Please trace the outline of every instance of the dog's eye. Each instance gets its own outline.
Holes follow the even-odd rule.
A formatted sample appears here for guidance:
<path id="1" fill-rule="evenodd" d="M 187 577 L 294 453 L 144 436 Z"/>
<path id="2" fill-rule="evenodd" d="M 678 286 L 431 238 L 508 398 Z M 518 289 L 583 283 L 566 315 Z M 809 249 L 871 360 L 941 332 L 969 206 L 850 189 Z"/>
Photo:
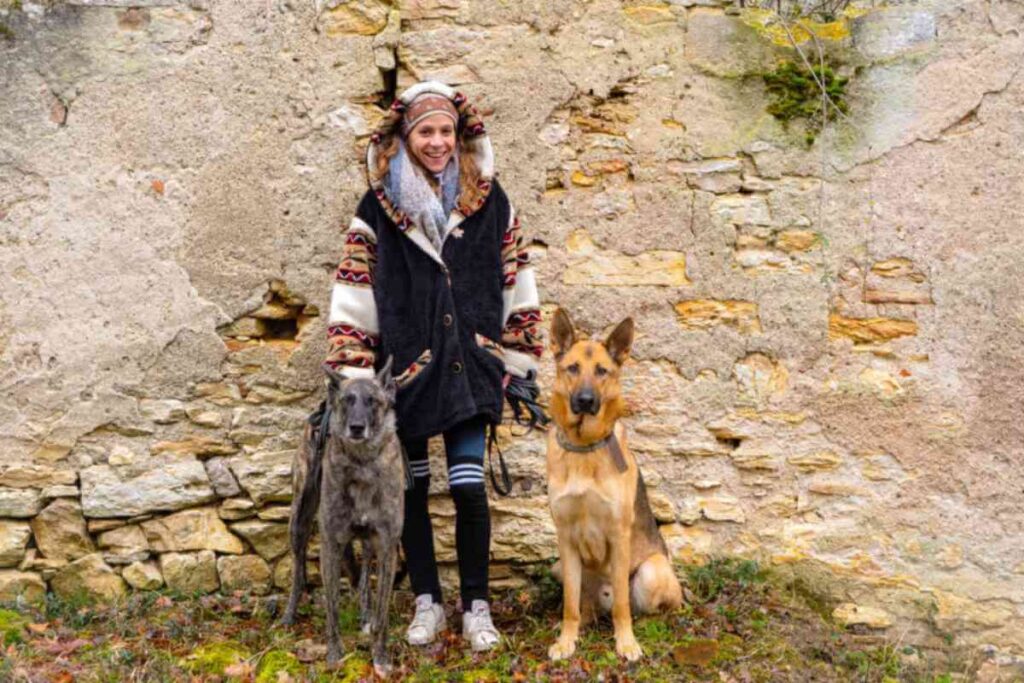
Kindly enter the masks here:
<path id="1" fill-rule="evenodd" d="M 571 375 L 579 375 L 580 367 L 578 363 L 574 363 L 569 365 L 565 367 L 566 372 Z"/>
<path id="2" fill-rule="evenodd" d="M 352 395 L 353 394 L 349 394 L 345 396 L 345 403 L 347 406 L 351 406 L 355 405 L 356 401 L 356 396 Z"/>
<path id="3" fill-rule="evenodd" d="M 595 370 L 595 374 L 600 377 L 602 377 L 608 374 L 608 370 L 604 367 L 600 365 L 596 365 Z"/>

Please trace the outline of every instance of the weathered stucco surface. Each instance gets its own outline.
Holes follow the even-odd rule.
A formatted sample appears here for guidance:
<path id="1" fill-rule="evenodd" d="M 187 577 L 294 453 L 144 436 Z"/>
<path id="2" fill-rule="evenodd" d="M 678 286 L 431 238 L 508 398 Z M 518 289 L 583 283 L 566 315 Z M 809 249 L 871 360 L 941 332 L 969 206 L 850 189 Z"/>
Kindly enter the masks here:
<path id="1" fill-rule="evenodd" d="M 632 443 L 653 486 L 652 499 L 674 555 L 688 562 L 727 552 L 759 557 L 842 605 L 836 616 L 885 628 L 894 638 L 1024 651 L 1024 354 L 1024 171 L 1024 7 L 1011 0 L 926 1 L 882 6 L 797 38 L 813 60 L 815 40 L 848 76 L 849 117 L 829 124 L 809 148 L 797 122 L 787 129 L 764 110 L 769 101 L 760 73 L 796 55 L 764 15 L 710 0 L 480 2 L 468 0 L 324 0 L 3 2 L 0 65 L 0 598 L 83 585 L 105 598 L 135 587 L 236 588 L 252 573 L 261 592 L 287 578 L 286 526 L 290 458 L 305 414 L 319 400 L 327 297 L 344 227 L 363 189 L 362 151 L 388 89 L 430 76 L 451 82 L 480 103 L 495 143 L 503 182 L 537 243 L 543 300 L 598 333 L 629 313 L 639 324 L 634 360 L 627 366 Z M 542 442 L 535 436 L 507 443 L 516 499 L 494 501 L 496 581 L 515 582 L 519 565 L 554 556 L 553 533 L 544 498 Z M 438 468 L 434 509 L 442 519 L 453 515 Z M 452 528 L 441 523 L 438 553 L 453 560 Z"/>

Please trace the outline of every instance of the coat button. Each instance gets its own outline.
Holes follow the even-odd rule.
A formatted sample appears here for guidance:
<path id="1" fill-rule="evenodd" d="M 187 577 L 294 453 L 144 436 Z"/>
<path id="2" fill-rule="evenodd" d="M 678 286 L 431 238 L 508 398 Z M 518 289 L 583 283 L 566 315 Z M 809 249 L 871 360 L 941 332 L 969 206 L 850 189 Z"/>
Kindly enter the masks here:
<path id="1" fill-rule="evenodd" d="M 445 313 L 442 320 L 445 327 L 450 327 L 453 322 L 453 316 L 449 313 Z"/>
<path id="2" fill-rule="evenodd" d="M 460 374 L 463 369 L 463 364 L 459 361 L 454 361 L 451 366 L 452 372 L 455 374 Z"/>

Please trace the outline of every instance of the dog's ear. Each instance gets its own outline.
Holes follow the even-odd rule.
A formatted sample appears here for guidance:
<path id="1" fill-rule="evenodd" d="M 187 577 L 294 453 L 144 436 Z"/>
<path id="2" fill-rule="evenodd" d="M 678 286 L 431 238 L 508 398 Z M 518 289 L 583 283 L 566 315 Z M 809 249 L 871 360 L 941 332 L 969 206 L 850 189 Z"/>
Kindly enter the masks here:
<path id="1" fill-rule="evenodd" d="M 573 324 L 567 313 L 559 307 L 554 314 L 551 327 L 551 349 L 556 360 L 561 358 L 563 354 L 569 350 L 575 342 L 576 338 Z"/>
<path id="2" fill-rule="evenodd" d="M 328 380 L 328 384 L 327 386 L 329 395 L 337 391 L 343 379 L 340 373 L 334 368 L 326 364 L 322 366 Z"/>
<path id="3" fill-rule="evenodd" d="M 387 399 L 390 404 L 394 404 L 396 396 L 397 385 L 391 371 L 393 364 L 393 355 L 389 355 L 384 365 L 377 375 L 376 380 L 383 390 Z"/>
<path id="4" fill-rule="evenodd" d="M 605 346 L 615 362 L 620 366 L 628 359 L 634 335 L 634 324 L 632 318 L 626 318 L 618 324 L 605 341 Z"/>

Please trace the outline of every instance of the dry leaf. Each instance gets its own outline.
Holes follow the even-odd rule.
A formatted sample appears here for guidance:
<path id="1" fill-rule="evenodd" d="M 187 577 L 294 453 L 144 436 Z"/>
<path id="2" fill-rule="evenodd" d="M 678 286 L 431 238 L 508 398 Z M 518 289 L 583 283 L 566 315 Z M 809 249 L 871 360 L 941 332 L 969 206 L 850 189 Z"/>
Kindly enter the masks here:
<path id="1" fill-rule="evenodd" d="M 247 662 L 238 662 L 227 666 L 224 670 L 224 674 L 229 677 L 233 677 L 247 679 L 251 678 L 253 671 L 251 664 Z"/>
<path id="2" fill-rule="evenodd" d="M 718 654 L 719 645 L 717 641 L 711 640 L 698 640 L 690 643 L 676 647 L 672 652 L 673 658 L 678 665 L 694 665 L 702 667 L 708 665 Z"/>

